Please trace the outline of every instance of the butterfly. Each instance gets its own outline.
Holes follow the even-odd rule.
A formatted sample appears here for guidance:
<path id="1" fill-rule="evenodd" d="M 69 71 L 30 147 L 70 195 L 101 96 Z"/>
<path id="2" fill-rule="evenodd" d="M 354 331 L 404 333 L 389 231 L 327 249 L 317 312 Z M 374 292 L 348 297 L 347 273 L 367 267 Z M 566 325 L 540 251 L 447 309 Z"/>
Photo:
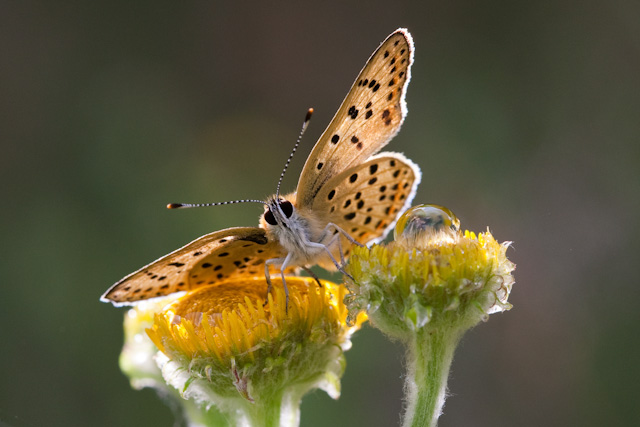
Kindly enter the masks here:
<path id="1" fill-rule="evenodd" d="M 340 269 L 353 244 L 364 245 L 381 241 L 393 227 L 400 214 L 409 207 L 421 178 L 420 168 L 402 154 L 388 152 L 376 154 L 399 130 L 407 113 L 405 99 L 414 53 L 412 37 L 406 29 L 400 28 L 388 36 L 368 60 L 330 123 L 313 148 L 304 166 L 295 192 L 282 197 L 278 192 L 265 201 L 256 201 L 265 204 L 259 227 L 234 227 L 210 233 L 159 259 L 120 280 L 104 293 L 100 300 L 118 305 L 130 305 L 139 301 L 216 284 L 231 278 L 252 277 L 264 274 L 270 287 L 270 276 L 279 272 L 286 292 L 285 276 L 301 268 L 317 265 L 330 270 Z"/>

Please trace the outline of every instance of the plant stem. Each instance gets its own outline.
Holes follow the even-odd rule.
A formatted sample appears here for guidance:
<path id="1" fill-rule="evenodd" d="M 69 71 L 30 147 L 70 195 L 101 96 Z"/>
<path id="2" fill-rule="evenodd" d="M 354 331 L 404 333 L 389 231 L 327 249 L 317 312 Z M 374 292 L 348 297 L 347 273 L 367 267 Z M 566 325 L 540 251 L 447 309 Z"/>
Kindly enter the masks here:
<path id="1" fill-rule="evenodd" d="M 407 377 L 405 382 L 406 408 L 403 420 L 403 427 L 435 427 L 443 408 L 446 395 L 447 380 L 455 348 L 462 334 L 456 330 L 452 330 L 445 328 L 422 328 L 413 335 L 408 344 Z"/>
<path id="2" fill-rule="evenodd" d="M 231 426 L 231 420 L 214 407 L 207 409 L 194 403 L 193 401 L 185 400 L 183 406 L 189 427 L 224 427 Z"/>
<path id="3" fill-rule="evenodd" d="M 299 413 L 300 399 L 292 399 L 296 402 L 280 393 L 272 395 L 269 399 L 259 402 L 251 403 L 247 402 L 245 406 L 246 425 L 254 427 L 278 427 L 281 425 L 295 426 L 299 425 Z"/>

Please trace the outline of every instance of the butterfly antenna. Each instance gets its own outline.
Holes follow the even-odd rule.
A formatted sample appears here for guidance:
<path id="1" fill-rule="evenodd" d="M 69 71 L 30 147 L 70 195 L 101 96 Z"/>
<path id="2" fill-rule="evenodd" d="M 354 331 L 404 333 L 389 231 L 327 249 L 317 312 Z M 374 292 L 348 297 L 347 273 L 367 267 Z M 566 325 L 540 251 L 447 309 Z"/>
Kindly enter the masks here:
<path id="1" fill-rule="evenodd" d="M 221 202 L 200 204 L 175 203 L 170 203 L 166 205 L 167 209 L 179 209 L 184 208 L 203 207 L 224 205 L 250 202 L 259 203 L 264 205 L 266 202 L 259 200 L 247 199 L 244 200 L 238 200 Z"/>
<path id="2" fill-rule="evenodd" d="M 301 139 L 307 128 L 309 122 L 311 118 L 314 111 L 314 108 L 309 108 L 306 115 L 300 132 L 296 142 L 286 162 L 283 170 L 281 173 L 277 186 L 276 195 L 276 200 L 279 195 L 280 186 L 286 171 L 300 143 Z"/>

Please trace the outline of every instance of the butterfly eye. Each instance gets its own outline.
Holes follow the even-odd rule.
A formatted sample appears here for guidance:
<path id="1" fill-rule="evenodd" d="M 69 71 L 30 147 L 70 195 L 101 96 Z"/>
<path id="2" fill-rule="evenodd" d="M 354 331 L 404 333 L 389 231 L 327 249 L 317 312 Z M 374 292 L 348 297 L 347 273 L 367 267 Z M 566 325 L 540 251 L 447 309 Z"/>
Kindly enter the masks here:
<path id="1" fill-rule="evenodd" d="M 277 225 L 277 221 L 276 221 L 274 216 L 271 210 L 267 210 L 264 214 L 264 218 L 267 223 L 271 225 Z"/>
<path id="2" fill-rule="evenodd" d="M 292 204 L 288 201 L 283 201 L 278 204 L 287 218 L 290 218 L 293 213 L 293 208 Z"/>

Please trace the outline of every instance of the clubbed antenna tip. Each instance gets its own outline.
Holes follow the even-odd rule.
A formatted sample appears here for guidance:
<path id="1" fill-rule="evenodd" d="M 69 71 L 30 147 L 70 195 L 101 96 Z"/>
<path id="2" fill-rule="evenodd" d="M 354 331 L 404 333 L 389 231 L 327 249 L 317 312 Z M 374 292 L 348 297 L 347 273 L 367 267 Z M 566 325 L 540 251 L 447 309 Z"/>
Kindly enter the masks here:
<path id="1" fill-rule="evenodd" d="M 264 206 L 265 202 L 264 201 L 251 199 L 245 199 L 241 200 L 238 200 L 221 202 L 200 204 L 175 203 L 170 203 L 166 205 L 167 209 L 174 209 L 187 208 L 202 207 L 217 206 L 230 204 L 245 203 L 250 202 L 263 204 Z"/>

